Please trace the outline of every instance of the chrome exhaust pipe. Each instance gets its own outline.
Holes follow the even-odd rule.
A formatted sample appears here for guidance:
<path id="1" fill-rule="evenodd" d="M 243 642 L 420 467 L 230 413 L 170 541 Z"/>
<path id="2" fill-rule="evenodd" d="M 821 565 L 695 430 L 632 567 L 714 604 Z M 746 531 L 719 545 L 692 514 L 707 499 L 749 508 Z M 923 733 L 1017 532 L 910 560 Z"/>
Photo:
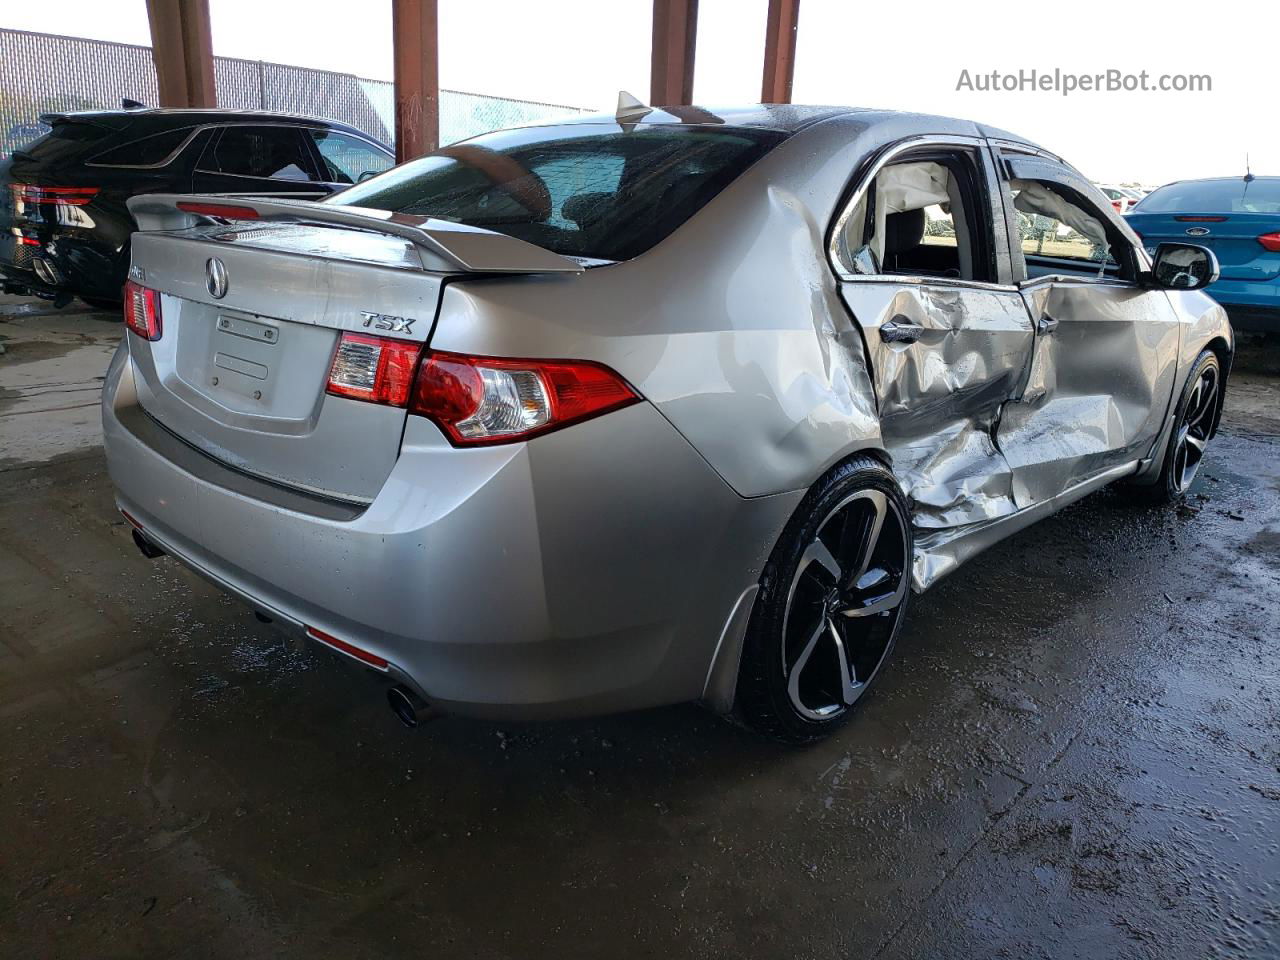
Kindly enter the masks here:
<path id="1" fill-rule="evenodd" d="M 396 685 L 387 690 L 388 703 L 392 711 L 405 727 L 412 729 L 437 717 L 438 713 L 410 689 L 402 685 Z"/>

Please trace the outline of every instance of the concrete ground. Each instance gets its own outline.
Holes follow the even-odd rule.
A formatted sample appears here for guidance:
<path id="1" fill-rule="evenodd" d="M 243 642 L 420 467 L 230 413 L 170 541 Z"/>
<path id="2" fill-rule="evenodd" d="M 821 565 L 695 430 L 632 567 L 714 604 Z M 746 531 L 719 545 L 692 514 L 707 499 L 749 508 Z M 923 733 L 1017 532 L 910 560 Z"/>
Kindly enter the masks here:
<path id="1" fill-rule="evenodd" d="M 365 681 L 318 650 L 298 650 L 170 560 L 144 561 L 113 508 L 92 409 L 107 352 L 121 330 L 114 317 L 9 304 L 0 315 L 0 723 L 0 957 L 548 957 L 1167 958 L 1280 957 L 1280 379 L 1238 374 L 1199 489 L 1180 510 L 1132 508 L 1105 491 L 997 547 L 916 601 L 894 660 L 852 726 L 830 742 L 798 751 L 762 741 L 691 705 L 593 721 L 521 726 L 445 718 L 413 733 L 402 729 Z"/>

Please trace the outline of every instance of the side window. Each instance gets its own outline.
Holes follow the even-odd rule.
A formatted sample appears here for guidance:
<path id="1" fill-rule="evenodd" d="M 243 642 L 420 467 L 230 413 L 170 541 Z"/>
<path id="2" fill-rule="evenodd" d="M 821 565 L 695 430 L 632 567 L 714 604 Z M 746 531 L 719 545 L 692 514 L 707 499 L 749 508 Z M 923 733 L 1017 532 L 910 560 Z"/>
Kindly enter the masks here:
<path id="1" fill-rule="evenodd" d="M 1075 261 L 1082 264 L 1098 267 L 1117 265 L 1104 219 L 1100 214 L 1090 212 L 1083 203 L 1069 197 L 1066 191 L 1047 181 L 1013 179 L 1007 182 L 1017 216 L 1020 246 L 1025 257 Z"/>
<path id="2" fill-rule="evenodd" d="M 332 131 L 313 129 L 308 131 L 318 150 L 324 167 L 323 176 L 327 182 L 346 184 L 355 183 L 368 176 L 383 172 L 393 166 L 394 162 L 390 157 L 363 141 L 356 138 Z"/>
<path id="3" fill-rule="evenodd" d="M 990 221 L 976 184 L 975 159 L 963 151 L 892 163 L 881 169 L 843 224 L 837 242 L 837 258 L 852 273 L 924 276 L 991 282 L 995 280 L 989 251 Z"/>
<path id="4" fill-rule="evenodd" d="M 311 181 L 316 179 L 311 170 L 311 163 L 298 130 L 291 128 L 229 126 L 223 130 L 212 152 L 212 167 L 214 171 L 232 175 L 295 181 Z M 211 163 L 207 153 L 203 163 Z"/>

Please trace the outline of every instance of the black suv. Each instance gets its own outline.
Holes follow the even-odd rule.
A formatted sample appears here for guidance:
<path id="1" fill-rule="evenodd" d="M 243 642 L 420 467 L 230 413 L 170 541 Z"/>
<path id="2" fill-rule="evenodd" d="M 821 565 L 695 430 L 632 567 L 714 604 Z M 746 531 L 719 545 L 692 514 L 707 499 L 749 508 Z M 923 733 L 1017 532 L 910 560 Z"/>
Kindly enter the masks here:
<path id="1" fill-rule="evenodd" d="M 32 294 L 64 303 L 75 295 L 98 307 L 119 302 L 129 263 L 129 237 L 135 226 L 125 206 L 129 196 L 159 192 L 289 196 L 301 199 L 318 199 L 395 164 L 390 148 L 345 124 L 281 114 L 211 110 L 127 109 L 42 115 L 52 132 L 15 152 L 0 167 L 0 289 L 7 293 Z"/>

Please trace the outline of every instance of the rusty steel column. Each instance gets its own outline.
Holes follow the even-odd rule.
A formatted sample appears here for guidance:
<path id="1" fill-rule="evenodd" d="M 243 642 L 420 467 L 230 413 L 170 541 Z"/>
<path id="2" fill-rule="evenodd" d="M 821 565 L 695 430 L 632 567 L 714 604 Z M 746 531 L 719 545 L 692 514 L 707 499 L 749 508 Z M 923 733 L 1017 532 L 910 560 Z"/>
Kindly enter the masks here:
<path id="1" fill-rule="evenodd" d="M 761 103 L 791 103 L 792 95 L 798 16 L 800 0 L 769 0 L 766 34 Z"/>
<path id="2" fill-rule="evenodd" d="M 687 105 L 692 104 L 697 20 L 698 0 L 654 0 L 651 57 L 651 89 L 649 103 L 656 106 L 671 105 Z"/>
<path id="3" fill-rule="evenodd" d="M 216 107 L 216 99 L 208 0 L 146 0 L 161 107 Z"/>
<path id="4" fill-rule="evenodd" d="M 438 21 L 438 0 L 393 0 L 394 81 L 396 158 L 400 162 L 421 156 L 437 148 L 439 136 Z"/>

